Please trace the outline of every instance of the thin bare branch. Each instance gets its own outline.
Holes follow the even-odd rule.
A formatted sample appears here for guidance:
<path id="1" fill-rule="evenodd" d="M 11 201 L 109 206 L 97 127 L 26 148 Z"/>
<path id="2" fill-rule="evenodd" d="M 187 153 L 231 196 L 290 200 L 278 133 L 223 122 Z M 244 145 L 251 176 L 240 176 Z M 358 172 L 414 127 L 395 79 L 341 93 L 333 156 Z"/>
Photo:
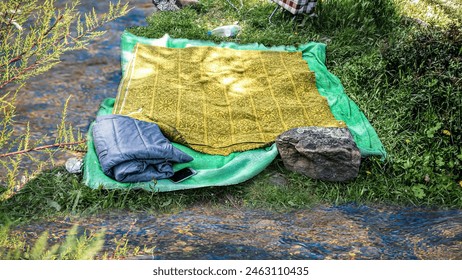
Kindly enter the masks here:
<path id="1" fill-rule="evenodd" d="M 69 143 L 59 143 L 41 146 L 33 148 L 21 150 L 19 151 L 2 154 L 0 154 L 0 158 L 7 157 L 28 153 L 30 152 L 43 150 L 55 148 L 65 148 L 65 147 L 77 145 L 82 144 L 86 142 L 86 140 L 82 140 L 78 141 Z"/>

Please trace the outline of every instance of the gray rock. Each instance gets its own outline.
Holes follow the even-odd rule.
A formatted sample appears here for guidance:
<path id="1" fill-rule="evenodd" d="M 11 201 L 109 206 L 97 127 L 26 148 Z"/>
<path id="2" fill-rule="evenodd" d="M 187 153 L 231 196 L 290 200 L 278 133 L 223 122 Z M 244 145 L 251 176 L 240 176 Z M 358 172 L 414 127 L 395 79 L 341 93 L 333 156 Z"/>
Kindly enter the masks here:
<path id="1" fill-rule="evenodd" d="M 361 155 L 348 129 L 344 128 L 308 127 L 300 127 L 285 132 L 278 136 L 276 140 L 276 144 L 280 155 L 286 168 L 293 171 L 315 179 L 319 179 L 329 181 L 346 181 L 351 180 L 357 177 L 361 160 Z"/>
<path id="2" fill-rule="evenodd" d="M 199 0 L 152 0 L 153 3 L 158 10 L 163 11 L 174 11 L 178 10 L 183 7 L 188 6 L 196 5 L 199 4 Z"/>
<path id="3" fill-rule="evenodd" d="M 67 160 L 65 164 L 65 167 L 68 172 L 74 174 L 81 173 L 83 162 L 83 160 L 75 157 L 72 157 Z"/>
<path id="4" fill-rule="evenodd" d="M 191 6 L 199 4 L 199 0 L 176 0 L 176 4 L 178 7 Z"/>
<path id="5" fill-rule="evenodd" d="M 289 185 L 289 181 L 287 179 L 283 174 L 276 172 L 277 173 L 272 173 L 269 178 L 269 183 L 273 185 L 281 187 L 285 187 Z"/>
<path id="6" fill-rule="evenodd" d="M 152 1 L 156 8 L 160 11 L 174 11 L 179 10 L 179 8 L 176 4 L 176 1 L 174 0 L 152 0 Z"/>

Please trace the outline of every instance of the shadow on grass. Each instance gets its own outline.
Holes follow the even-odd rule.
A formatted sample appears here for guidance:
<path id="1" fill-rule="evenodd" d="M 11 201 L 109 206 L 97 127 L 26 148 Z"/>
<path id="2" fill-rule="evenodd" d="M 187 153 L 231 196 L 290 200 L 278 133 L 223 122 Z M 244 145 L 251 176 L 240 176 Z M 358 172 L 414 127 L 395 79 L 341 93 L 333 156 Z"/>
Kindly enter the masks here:
<path id="1" fill-rule="evenodd" d="M 43 172 L 26 184 L 23 189 L 7 200 L 0 203 L 0 213 L 7 213 L 3 218 L 7 218 L 15 223 L 46 218 L 59 217 L 70 215 L 89 215 L 110 210 L 155 212 L 156 213 L 171 213 L 181 211 L 199 205 L 203 207 L 221 207 L 238 209 L 245 208 L 258 208 L 277 211 L 285 211 L 310 207 L 316 203 L 312 187 L 317 181 L 292 173 L 283 169 L 281 160 L 277 160 L 264 171 L 251 180 L 238 185 L 200 188 L 181 191 L 154 193 L 143 190 L 118 190 L 92 189 L 81 183 L 81 176 L 67 173 L 64 168 L 57 168 L 49 171 Z M 282 177 L 282 184 L 273 177 Z"/>
<path id="2" fill-rule="evenodd" d="M 94 190 L 81 183 L 81 176 L 67 173 L 64 168 L 57 168 L 52 170 L 43 172 L 29 182 L 17 193 L 7 200 L 0 203 L 0 213 L 8 213 L 8 218 L 14 222 L 18 222 L 71 214 L 88 215 L 108 210 L 146 211 L 173 212 L 185 209 L 195 204 L 218 204 L 227 200 L 230 195 L 238 195 L 240 191 L 240 186 L 230 187 L 202 188 L 194 190 L 160 193 L 150 192 L 143 190 L 110 190 L 100 189 Z"/>

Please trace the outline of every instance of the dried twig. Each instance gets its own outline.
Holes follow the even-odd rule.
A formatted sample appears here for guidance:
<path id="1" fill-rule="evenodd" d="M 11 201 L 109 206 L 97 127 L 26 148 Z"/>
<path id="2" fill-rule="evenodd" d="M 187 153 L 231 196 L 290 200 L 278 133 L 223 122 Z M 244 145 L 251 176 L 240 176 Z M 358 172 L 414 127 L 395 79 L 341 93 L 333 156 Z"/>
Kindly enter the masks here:
<path id="1" fill-rule="evenodd" d="M 0 158 L 13 156 L 16 155 L 27 153 L 34 151 L 38 151 L 53 148 L 62 148 L 75 145 L 81 144 L 86 142 L 86 140 L 83 140 L 74 142 L 66 143 L 59 143 L 41 146 L 33 148 L 23 150 L 19 151 L 2 154 L 0 154 Z"/>

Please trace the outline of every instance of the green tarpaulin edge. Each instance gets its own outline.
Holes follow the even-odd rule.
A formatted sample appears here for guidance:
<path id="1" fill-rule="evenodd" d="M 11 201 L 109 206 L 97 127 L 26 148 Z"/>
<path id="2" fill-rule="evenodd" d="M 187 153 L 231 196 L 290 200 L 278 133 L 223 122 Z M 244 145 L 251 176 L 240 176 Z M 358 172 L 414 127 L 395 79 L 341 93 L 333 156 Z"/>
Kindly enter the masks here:
<path id="1" fill-rule="evenodd" d="M 324 63 L 326 50 L 326 45 L 312 42 L 297 47 L 291 46 L 280 46 L 268 48 L 260 44 L 254 44 L 240 45 L 235 43 L 225 42 L 218 44 L 208 41 L 181 39 L 174 39 L 166 35 L 158 40 L 136 36 L 126 31 L 121 36 L 121 46 L 122 52 L 121 59 L 122 71 L 132 56 L 132 49 L 137 42 L 147 44 L 175 48 L 182 48 L 190 46 L 214 46 L 245 50 L 301 51 L 311 70 L 315 72 L 318 91 L 322 96 L 326 97 L 333 114 L 336 118 L 345 122 L 350 130 L 363 157 L 372 156 L 380 156 L 383 160 L 386 156 L 386 152 L 375 131 L 367 119 L 354 102 L 346 95 L 339 79 L 328 71 Z M 174 170 L 178 170 L 184 167 L 191 167 L 197 170 L 198 174 L 191 178 L 177 184 L 168 180 L 134 183 L 120 183 L 106 176 L 102 171 L 94 147 L 90 128 L 88 135 L 88 149 L 84 165 L 84 183 L 91 188 L 119 189 L 140 188 L 145 190 L 162 192 L 210 186 L 221 186 L 237 184 L 245 181 L 253 177 L 265 169 L 276 157 L 278 153 L 275 143 L 270 147 L 232 154 L 228 156 L 219 156 L 202 154 L 182 145 L 172 143 L 178 148 L 192 156 L 195 160 L 189 163 L 174 165 Z M 114 98 L 107 98 L 101 105 L 98 115 L 111 114 L 114 102 Z"/>
<path id="2" fill-rule="evenodd" d="M 376 132 L 368 120 L 363 113 L 354 102 L 346 94 L 340 80 L 336 76 L 329 72 L 325 64 L 326 56 L 326 45 L 322 43 L 311 42 L 297 46 L 280 46 L 268 47 L 257 43 L 240 45 L 232 42 L 224 42 L 217 44 L 211 41 L 193 40 L 178 38 L 172 38 L 167 34 L 161 38 L 153 39 L 137 36 L 125 30 L 121 37 L 121 51 L 122 49 L 121 66 L 123 70 L 132 57 L 132 50 L 137 42 L 150 45 L 163 46 L 173 48 L 184 48 L 190 46 L 212 46 L 223 47 L 242 50 L 261 50 L 284 51 L 301 51 L 304 59 L 308 64 L 311 71 L 315 72 L 316 80 L 316 85 L 320 94 L 326 98 L 333 114 L 336 119 L 344 121 L 347 125 L 361 153 L 362 157 L 375 156 L 380 156 L 382 160 L 387 156 L 386 152 Z"/>

